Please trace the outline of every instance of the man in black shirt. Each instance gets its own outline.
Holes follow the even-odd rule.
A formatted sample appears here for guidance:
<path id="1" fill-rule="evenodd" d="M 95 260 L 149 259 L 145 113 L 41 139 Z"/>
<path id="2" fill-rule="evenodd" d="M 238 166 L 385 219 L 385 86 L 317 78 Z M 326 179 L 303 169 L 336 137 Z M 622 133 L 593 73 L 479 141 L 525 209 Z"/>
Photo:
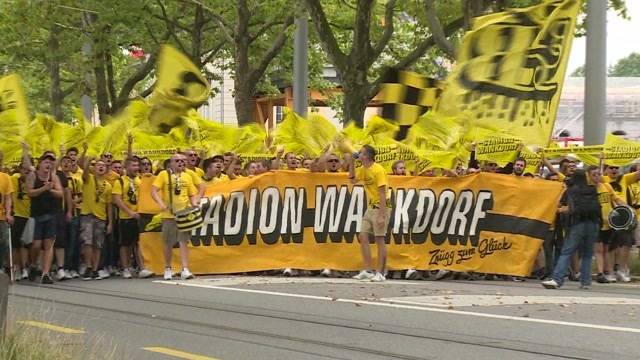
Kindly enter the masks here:
<path id="1" fill-rule="evenodd" d="M 31 215 L 34 220 L 34 228 L 33 241 L 31 249 L 31 261 L 32 267 L 38 262 L 41 248 L 45 249 L 44 250 L 42 261 L 42 276 L 41 281 L 44 285 L 53 283 L 49 273 L 53 255 L 53 248 L 56 237 L 56 217 L 61 210 L 61 203 L 64 193 L 59 178 L 55 173 L 55 156 L 50 152 L 45 152 L 39 159 L 35 172 L 29 174 L 26 181 L 26 185 L 28 194 L 31 199 Z M 29 154 L 29 149 L 27 145 L 23 143 L 23 163 L 30 166 L 31 162 Z M 34 268 L 30 272 L 30 279 L 35 280 L 36 272 Z"/>

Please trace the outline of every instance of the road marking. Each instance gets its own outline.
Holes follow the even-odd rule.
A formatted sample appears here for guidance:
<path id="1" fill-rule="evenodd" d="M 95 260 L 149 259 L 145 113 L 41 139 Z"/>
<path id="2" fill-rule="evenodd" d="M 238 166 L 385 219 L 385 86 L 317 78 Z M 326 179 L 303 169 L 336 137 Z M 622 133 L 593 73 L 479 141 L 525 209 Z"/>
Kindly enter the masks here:
<path id="1" fill-rule="evenodd" d="M 372 282 L 364 282 L 359 280 L 348 278 L 320 278 L 298 277 L 294 278 L 276 277 L 244 276 L 226 276 L 222 277 L 200 278 L 189 282 L 203 283 L 221 286 L 257 285 L 293 284 L 329 284 L 368 285 L 375 286 L 380 284 Z M 427 286 L 430 284 L 426 282 L 408 281 L 402 281 L 394 280 L 393 285 Z"/>
<path id="2" fill-rule="evenodd" d="M 68 334 L 83 334 L 86 332 L 82 330 L 59 326 L 44 322 L 34 321 L 28 320 L 30 321 L 18 321 L 18 323 L 33 327 L 49 330 L 61 333 Z"/>
<path id="3" fill-rule="evenodd" d="M 309 295 L 248 289 L 219 286 L 198 283 L 171 281 L 163 281 L 159 280 L 154 282 L 156 283 L 221 290 L 287 297 L 347 303 L 411 310 L 444 313 L 467 316 L 471 316 L 496 319 L 546 324 L 551 325 L 557 325 L 593 329 L 614 331 L 636 333 L 640 333 L 640 328 L 634 328 L 572 322 L 553 320 L 520 317 L 514 316 L 485 313 L 430 307 L 426 304 L 416 305 L 401 304 L 360 300 L 346 299 Z"/>
<path id="4" fill-rule="evenodd" d="M 453 306 L 458 307 L 481 306 L 493 306 L 516 305 L 556 304 L 579 305 L 640 305 L 640 299 L 634 298 L 600 297 L 596 296 L 586 297 L 539 296 L 523 296 L 501 295 L 448 295 L 444 296 L 418 296 L 383 298 L 379 300 L 397 304 L 422 305 L 440 307 L 446 307 Z"/>
<path id="5" fill-rule="evenodd" d="M 159 353 L 178 358 L 190 360 L 218 360 L 215 358 L 209 357 L 201 355 L 185 352 L 169 348 L 161 347 L 145 347 L 141 349 L 148 351 Z"/>

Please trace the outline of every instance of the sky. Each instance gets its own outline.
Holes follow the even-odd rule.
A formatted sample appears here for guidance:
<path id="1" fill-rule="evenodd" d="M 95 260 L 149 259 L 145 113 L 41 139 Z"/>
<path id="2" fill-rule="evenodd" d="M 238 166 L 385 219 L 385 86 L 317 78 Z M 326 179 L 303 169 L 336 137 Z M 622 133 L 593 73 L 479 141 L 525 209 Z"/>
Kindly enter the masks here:
<path id="1" fill-rule="evenodd" d="M 613 11 L 609 11 L 607 15 L 607 65 L 615 64 L 618 60 L 627 56 L 632 52 L 636 52 L 640 53 L 640 22 L 640 0 L 626 0 L 626 3 L 630 19 L 626 20 L 618 16 Z M 568 66 L 567 73 L 569 74 L 585 62 L 586 39 L 583 37 L 574 39 Z M 596 0 L 600 2 L 605 0 Z"/>

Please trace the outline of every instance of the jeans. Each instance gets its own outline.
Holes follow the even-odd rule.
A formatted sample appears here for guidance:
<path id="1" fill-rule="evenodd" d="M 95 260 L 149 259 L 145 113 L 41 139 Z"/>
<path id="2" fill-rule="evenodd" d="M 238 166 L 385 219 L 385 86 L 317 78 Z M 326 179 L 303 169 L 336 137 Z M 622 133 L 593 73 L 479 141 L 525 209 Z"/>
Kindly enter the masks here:
<path id="1" fill-rule="evenodd" d="M 556 266 L 561 253 L 563 241 L 563 227 L 556 225 L 555 229 L 548 231 L 544 241 L 543 246 L 545 261 L 545 277 L 551 276 L 553 272 L 554 267 Z"/>
<path id="2" fill-rule="evenodd" d="M 81 244 L 79 236 L 80 230 L 80 216 L 74 216 L 69 224 L 68 229 L 68 240 L 67 247 L 65 250 L 65 262 L 64 260 L 66 270 L 74 270 L 78 271 L 80 262 Z"/>
<path id="3" fill-rule="evenodd" d="M 9 244 L 10 240 L 10 227 L 5 220 L 0 220 L 0 270 L 5 266 L 5 258 L 8 251 Z"/>
<path id="4" fill-rule="evenodd" d="M 595 221 L 583 221 L 570 226 L 568 232 L 568 236 L 565 240 L 560 256 L 554 270 L 552 277 L 559 285 L 562 285 L 565 276 L 570 265 L 572 256 L 580 249 L 582 254 L 580 277 L 581 284 L 587 286 L 591 284 L 591 269 L 594 247 L 600 228 L 600 223 Z"/>

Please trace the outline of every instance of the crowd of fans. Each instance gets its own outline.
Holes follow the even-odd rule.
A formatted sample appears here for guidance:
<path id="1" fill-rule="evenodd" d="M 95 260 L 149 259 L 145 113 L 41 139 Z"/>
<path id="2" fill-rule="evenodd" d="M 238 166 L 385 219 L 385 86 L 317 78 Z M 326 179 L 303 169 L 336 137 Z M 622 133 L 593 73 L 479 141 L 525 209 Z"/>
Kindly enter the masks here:
<path id="1" fill-rule="evenodd" d="M 349 154 L 341 155 L 327 151 L 317 158 L 305 157 L 279 149 L 273 159 L 246 161 L 230 152 L 208 158 L 192 149 L 178 152 L 159 164 L 133 153 L 133 138 L 128 136 L 129 151 L 123 161 L 106 152 L 96 159 L 87 156 L 87 147 L 60 149 L 61 157 L 48 150 L 34 160 L 27 145 L 23 145 L 23 161 L 14 169 L 0 168 L 0 271 L 13 271 L 16 281 L 32 280 L 47 284 L 68 279 L 99 280 L 113 276 L 146 278 L 156 275 L 144 267 L 144 255 L 138 244 L 141 216 L 162 213 L 162 233 L 165 240 L 165 280 L 177 275 L 171 271 L 172 248 L 179 243 L 182 266 L 179 276 L 183 279 L 194 278 L 188 267 L 188 233 L 178 231 L 173 215 L 177 211 L 198 205 L 208 186 L 281 169 L 309 172 L 344 172 L 346 177 L 353 157 Z M 578 161 L 566 157 L 555 166 L 545 158 L 535 173 L 526 173 L 526 160 L 520 157 L 502 168 L 492 161 L 477 161 L 473 150 L 469 163 L 454 169 L 420 169 L 410 174 L 404 161 L 394 161 L 391 175 L 440 176 L 452 177 L 481 172 L 536 178 L 540 181 L 560 181 L 570 188 L 574 183 L 595 188 L 601 212 L 593 236 L 596 241 L 592 249 L 596 260 L 598 282 L 630 281 L 629 265 L 630 249 L 640 238 L 640 232 L 636 230 L 617 231 L 610 229 L 606 220 L 615 205 L 626 204 L 640 210 L 640 172 L 632 165 L 625 174 L 619 167 L 602 165 L 578 169 Z M 575 219 L 571 216 L 565 196 L 558 206 L 558 215 L 548 234 L 530 277 L 552 280 L 560 287 L 566 275 L 571 280 L 580 280 L 580 272 L 591 271 L 591 251 L 583 249 L 558 265 Z M 424 271 L 406 269 L 392 272 L 391 276 L 409 279 L 454 277 L 472 279 L 492 279 L 496 277 L 520 281 L 524 279 L 489 274 L 455 273 L 446 270 Z M 340 272 L 324 269 L 319 273 L 323 276 L 343 276 Z M 281 272 L 286 276 L 296 276 L 300 271 L 288 268 Z M 580 255 L 586 259 L 581 270 L 578 264 Z M 590 273 L 588 281 L 583 275 L 582 285 L 590 285 Z M 9 255 L 14 267 L 9 269 Z M 12 253 L 7 252 L 9 240 Z"/>

